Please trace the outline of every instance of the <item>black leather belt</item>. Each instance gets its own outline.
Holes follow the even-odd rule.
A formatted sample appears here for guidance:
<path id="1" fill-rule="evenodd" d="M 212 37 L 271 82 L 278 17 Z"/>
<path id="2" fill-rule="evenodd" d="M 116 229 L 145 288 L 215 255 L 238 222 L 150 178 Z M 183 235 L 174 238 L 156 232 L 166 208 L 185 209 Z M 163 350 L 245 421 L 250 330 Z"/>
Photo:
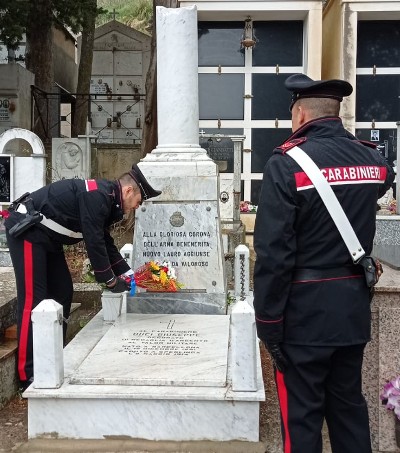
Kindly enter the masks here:
<path id="1" fill-rule="evenodd" d="M 360 277 L 364 276 L 363 269 L 359 266 L 350 266 L 346 267 L 323 269 L 307 269 L 309 268 L 296 269 L 293 276 L 292 283 L 297 283 L 311 281 L 329 280 L 334 279 L 339 279 L 351 277 Z"/>

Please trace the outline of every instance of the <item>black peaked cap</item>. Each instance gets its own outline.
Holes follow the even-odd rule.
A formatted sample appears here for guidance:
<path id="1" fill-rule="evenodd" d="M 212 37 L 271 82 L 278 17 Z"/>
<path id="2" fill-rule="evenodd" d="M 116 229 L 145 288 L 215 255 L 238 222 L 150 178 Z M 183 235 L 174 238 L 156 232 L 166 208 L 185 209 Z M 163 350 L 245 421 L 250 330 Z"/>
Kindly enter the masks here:
<path id="1" fill-rule="evenodd" d="M 163 191 L 156 190 L 150 185 L 143 174 L 139 168 L 137 164 L 132 164 L 132 168 L 129 172 L 130 176 L 134 179 L 138 186 L 141 192 L 142 198 L 144 200 L 159 196 Z"/>
<path id="2" fill-rule="evenodd" d="M 290 107 L 290 111 L 294 104 L 298 99 L 305 98 L 330 98 L 342 101 L 344 97 L 349 96 L 353 91 L 352 85 L 348 82 L 340 79 L 320 80 L 315 81 L 303 74 L 295 74 L 288 77 L 285 81 L 285 87 L 290 91 L 292 91 L 292 101 Z"/>

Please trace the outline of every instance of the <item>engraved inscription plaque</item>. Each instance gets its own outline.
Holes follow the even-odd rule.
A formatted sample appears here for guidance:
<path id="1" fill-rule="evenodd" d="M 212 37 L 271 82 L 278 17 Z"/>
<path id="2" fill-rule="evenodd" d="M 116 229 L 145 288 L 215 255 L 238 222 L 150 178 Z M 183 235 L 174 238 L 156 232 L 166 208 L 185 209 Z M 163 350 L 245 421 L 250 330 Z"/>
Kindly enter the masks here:
<path id="1" fill-rule="evenodd" d="M 226 385 L 227 360 L 229 332 L 229 316 L 221 315 L 142 315 L 129 314 L 119 318 L 85 360 L 72 378 L 71 383 L 78 384 L 144 385 L 211 386 L 222 387 Z"/>

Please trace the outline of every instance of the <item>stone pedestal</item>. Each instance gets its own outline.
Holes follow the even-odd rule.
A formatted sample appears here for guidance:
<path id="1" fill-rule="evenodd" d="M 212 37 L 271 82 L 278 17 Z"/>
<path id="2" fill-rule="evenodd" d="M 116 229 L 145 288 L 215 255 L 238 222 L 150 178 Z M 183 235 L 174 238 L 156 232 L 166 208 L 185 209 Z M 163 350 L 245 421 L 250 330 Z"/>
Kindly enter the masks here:
<path id="1" fill-rule="evenodd" d="M 377 216 L 376 225 L 376 231 L 374 239 L 373 251 L 372 254 L 391 266 L 396 269 L 400 269 L 400 215 L 388 215 L 386 216 Z"/>
<path id="2" fill-rule="evenodd" d="M 64 377 L 63 354 L 63 331 L 62 327 L 63 319 L 63 307 L 52 299 L 45 299 L 36 307 L 32 311 L 33 348 L 34 370 L 34 387 L 38 389 L 53 389 L 58 388 L 62 385 Z"/>
<path id="3" fill-rule="evenodd" d="M 246 299 L 236 301 L 231 312 L 231 340 L 232 344 L 231 349 L 234 360 L 232 360 L 232 389 L 235 391 L 247 391 L 252 392 L 257 389 L 257 374 L 255 357 L 257 356 L 256 349 L 258 346 L 258 340 L 256 334 L 254 309 L 250 305 Z"/>
<path id="4" fill-rule="evenodd" d="M 104 321 L 111 321 L 109 322 L 115 321 L 121 314 L 123 293 L 113 293 L 107 290 L 104 290 L 101 297 L 101 301 L 102 305 Z"/>

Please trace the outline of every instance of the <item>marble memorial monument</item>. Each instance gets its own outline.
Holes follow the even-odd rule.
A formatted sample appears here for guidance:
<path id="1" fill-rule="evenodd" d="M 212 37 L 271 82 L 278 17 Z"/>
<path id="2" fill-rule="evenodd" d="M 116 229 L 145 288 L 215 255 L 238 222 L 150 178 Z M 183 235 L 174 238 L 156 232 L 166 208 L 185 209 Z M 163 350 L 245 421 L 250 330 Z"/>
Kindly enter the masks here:
<path id="1" fill-rule="evenodd" d="M 35 363 L 35 375 L 49 372 L 54 376 L 64 375 L 61 385 L 55 381 L 46 388 L 32 384 L 25 393 L 29 403 L 28 438 L 46 437 L 51 433 L 59 438 L 96 439 L 117 436 L 158 441 L 228 441 L 235 440 L 259 444 L 259 403 L 265 399 L 258 342 L 256 338 L 251 295 L 245 282 L 237 287 L 236 302 L 228 311 L 218 206 L 218 174 L 216 165 L 198 145 L 197 56 L 197 12 L 195 7 L 177 9 L 157 7 L 158 75 L 166 81 L 158 84 L 159 116 L 159 146 L 139 164 L 152 186 L 164 191 L 159 198 L 144 202 L 136 220 L 134 248 L 125 252 L 133 261 L 134 268 L 151 259 L 168 259 L 176 268 L 179 280 L 185 284 L 185 290 L 177 293 L 137 293 L 124 304 L 125 294 L 114 299 L 103 293 L 103 308 L 63 350 L 63 360 L 54 360 L 53 347 L 43 348 Z M 57 343 L 58 334 L 52 329 L 38 329 L 33 334 L 40 346 L 44 334 L 50 345 Z M 242 280 L 249 279 L 245 251 L 237 250 L 237 258 Z M 181 50 L 177 54 L 174 39 L 178 40 Z M 171 105 L 176 105 L 174 114 L 170 111 Z M 176 90 L 174 79 L 181 87 Z"/>
<path id="2" fill-rule="evenodd" d="M 140 162 L 139 166 L 153 187 L 162 190 L 162 194 L 142 206 L 136 213 L 133 258 L 132 268 L 138 268 L 149 260 L 170 261 L 184 287 L 183 291 L 171 298 L 169 294 L 140 293 L 134 302 L 127 300 L 131 310 L 144 313 L 150 312 L 216 314 L 226 313 L 226 287 L 225 268 L 219 211 L 219 182 L 217 165 L 199 145 L 198 66 L 197 10 L 186 8 L 174 9 L 158 8 L 157 13 L 157 43 L 158 131 L 158 146 Z"/>

